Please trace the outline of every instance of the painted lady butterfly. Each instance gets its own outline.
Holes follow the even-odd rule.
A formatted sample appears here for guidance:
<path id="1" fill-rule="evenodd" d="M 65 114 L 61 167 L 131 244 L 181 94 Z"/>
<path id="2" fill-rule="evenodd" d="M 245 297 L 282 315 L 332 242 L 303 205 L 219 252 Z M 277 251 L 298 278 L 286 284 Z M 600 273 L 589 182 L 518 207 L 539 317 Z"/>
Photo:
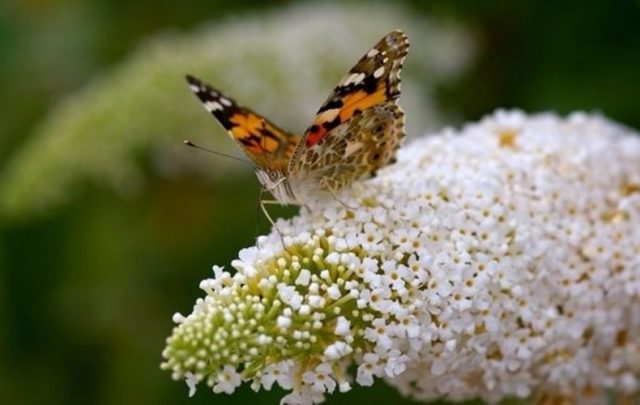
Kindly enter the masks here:
<path id="1" fill-rule="evenodd" d="M 397 102 L 400 92 L 400 71 L 409 46 L 407 37 L 398 29 L 385 36 L 346 74 L 319 110 L 312 124 L 302 136 L 283 131 L 271 122 L 247 108 L 242 107 L 215 89 L 192 76 L 187 76 L 187 81 L 206 109 L 218 120 L 254 163 L 259 181 L 281 204 L 303 204 L 323 194 L 336 196 L 339 191 L 357 180 L 375 175 L 376 170 L 392 162 L 396 151 L 404 137 L 404 114 Z"/>

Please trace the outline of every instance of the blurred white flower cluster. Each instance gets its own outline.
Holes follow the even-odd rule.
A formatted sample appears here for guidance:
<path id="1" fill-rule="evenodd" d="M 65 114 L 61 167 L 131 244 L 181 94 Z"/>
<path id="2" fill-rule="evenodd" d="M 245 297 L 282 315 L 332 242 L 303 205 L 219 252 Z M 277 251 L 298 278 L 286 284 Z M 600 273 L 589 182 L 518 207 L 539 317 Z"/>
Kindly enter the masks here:
<path id="1" fill-rule="evenodd" d="M 606 403 L 607 391 L 629 396 L 640 390 L 640 136 L 601 117 L 578 113 L 563 119 L 551 114 L 529 116 L 517 111 L 499 111 L 480 122 L 412 142 L 399 152 L 398 163 L 381 171 L 375 179 L 355 185 L 335 199 L 313 202 L 294 219 L 277 221 L 278 232 L 259 238 L 257 246 L 241 251 L 233 274 L 214 266 L 215 277 L 201 282 L 207 296 L 198 300 L 191 315 L 174 317 L 177 325 L 167 342 L 162 368 L 171 370 L 175 379 L 185 379 L 194 393 L 197 382 L 204 381 L 216 392 L 231 393 L 245 380 L 255 389 L 269 389 L 276 383 L 290 392 L 282 403 L 320 403 L 327 393 L 348 391 L 353 383 L 368 386 L 381 377 L 406 395 L 420 400 L 481 398 L 490 402 L 512 397 Z M 348 371 L 356 363 L 355 376 Z"/>
<path id="2" fill-rule="evenodd" d="M 223 178 L 240 166 L 228 159 L 215 159 L 182 147 L 182 139 L 191 139 L 222 152 L 241 155 L 224 131 L 198 104 L 184 81 L 185 74 L 192 73 L 218 87 L 241 104 L 252 108 L 289 131 L 302 133 L 311 122 L 315 113 L 339 80 L 381 36 L 396 28 L 403 28 L 412 42 L 412 50 L 403 74 L 403 94 L 401 104 L 407 113 L 409 133 L 417 133 L 418 128 L 436 128 L 442 120 L 433 92 L 436 85 L 453 80 L 468 64 L 473 54 L 469 38 L 458 25 L 424 19 L 397 5 L 378 3 L 375 7 L 337 2 L 307 2 L 300 5 L 210 23 L 191 33 L 169 32 L 150 40 L 120 65 L 55 109 L 7 164 L 6 169 L 0 176 L 0 215 L 28 216 L 71 198 L 74 188 L 87 180 L 110 186 L 124 195 L 139 190 L 145 179 L 139 157 L 147 157 L 153 170 L 170 174 L 183 171 L 197 171 L 215 179 Z"/>

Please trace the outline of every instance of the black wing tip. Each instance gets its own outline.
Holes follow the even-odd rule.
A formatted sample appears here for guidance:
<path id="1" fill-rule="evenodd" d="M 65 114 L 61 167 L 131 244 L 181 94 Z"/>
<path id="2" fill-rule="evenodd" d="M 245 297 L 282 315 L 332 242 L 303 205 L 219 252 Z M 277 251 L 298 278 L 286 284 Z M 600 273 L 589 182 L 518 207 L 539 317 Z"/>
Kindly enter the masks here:
<path id="1" fill-rule="evenodd" d="M 408 38 L 405 32 L 401 29 L 395 29 L 387 34 L 385 37 L 397 37 L 401 39 L 403 41 L 408 41 Z"/>
<path id="2" fill-rule="evenodd" d="M 219 91 L 204 81 L 201 80 L 190 74 L 185 75 L 186 80 L 191 87 L 192 91 L 196 93 L 199 97 L 203 94 L 207 94 L 212 95 L 217 97 L 222 95 Z"/>
<path id="3" fill-rule="evenodd" d="M 202 82 L 191 74 L 186 74 L 185 77 L 186 81 L 190 84 L 194 85 L 198 85 L 202 84 Z"/>

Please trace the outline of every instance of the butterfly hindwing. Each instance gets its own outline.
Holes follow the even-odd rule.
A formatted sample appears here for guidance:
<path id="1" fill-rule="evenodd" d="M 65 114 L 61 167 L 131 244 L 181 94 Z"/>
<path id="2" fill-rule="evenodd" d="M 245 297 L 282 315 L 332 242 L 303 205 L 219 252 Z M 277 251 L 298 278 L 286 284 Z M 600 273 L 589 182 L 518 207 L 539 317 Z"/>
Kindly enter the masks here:
<path id="1" fill-rule="evenodd" d="M 331 131 L 322 144 L 306 149 L 299 159 L 294 170 L 289 176 L 298 183 L 298 190 L 301 195 L 307 195 L 322 189 L 334 193 L 338 192 L 344 187 L 358 180 L 374 176 L 378 169 L 394 161 L 396 151 L 404 136 L 404 112 L 392 101 L 388 101 L 366 109 Z"/>
<path id="2" fill-rule="evenodd" d="M 233 99 L 225 96 L 216 89 L 189 74 L 186 78 L 192 90 L 201 101 L 205 109 L 215 117 L 244 151 L 259 168 L 286 169 L 300 137 L 282 130 L 265 118 L 247 108 L 239 106 Z"/>

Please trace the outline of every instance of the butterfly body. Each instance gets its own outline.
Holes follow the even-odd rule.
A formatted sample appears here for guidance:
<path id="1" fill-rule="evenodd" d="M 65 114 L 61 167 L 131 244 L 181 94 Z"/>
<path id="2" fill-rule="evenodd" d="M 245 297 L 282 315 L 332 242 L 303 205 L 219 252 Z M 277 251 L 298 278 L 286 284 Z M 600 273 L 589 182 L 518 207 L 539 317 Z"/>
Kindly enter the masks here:
<path id="1" fill-rule="evenodd" d="M 345 76 L 319 110 L 311 126 L 300 136 L 282 130 L 266 119 L 246 108 L 238 106 L 235 102 L 210 86 L 191 76 L 187 76 L 188 82 L 205 107 L 224 127 L 255 164 L 257 177 L 262 185 L 282 204 L 303 204 L 311 200 L 329 196 L 335 196 L 343 189 L 358 180 L 373 176 L 378 169 L 392 163 L 396 151 L 404 136 L 404 114 L 396 102 L 401 92 L 399 74 L 408 49 L 408 41 L 401 31 L 393 31 L 377 43 Z"/>

